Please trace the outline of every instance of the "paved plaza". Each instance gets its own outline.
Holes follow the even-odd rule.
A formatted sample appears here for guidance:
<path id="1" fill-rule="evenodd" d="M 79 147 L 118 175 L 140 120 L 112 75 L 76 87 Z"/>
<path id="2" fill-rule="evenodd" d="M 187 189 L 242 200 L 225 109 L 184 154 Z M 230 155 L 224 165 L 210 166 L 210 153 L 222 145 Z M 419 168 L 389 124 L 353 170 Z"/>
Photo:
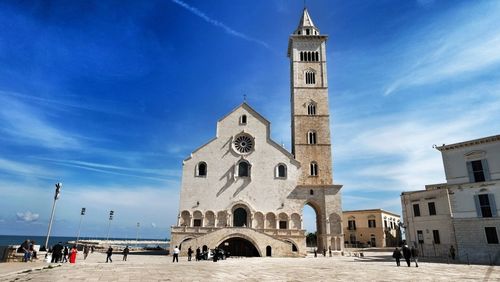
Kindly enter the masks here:
<path id="1" fill-rule="evenodd" d="M 0 281 L 157 281 L 395 281 L 500 281 L 500 266 L 471 265 L 423 262 L 419 263 L 419 267 L 396 267 L 389 253 L 365 253 L 365 257 L 361 258 L 345 256 L 326 257 L 288 258 L 231 258 L 220 262 L 204 261 L 198 262 L 194 261 L 188 262 L 186 258 L 182 257 L 179 263 L 172 263 L 170 256 L 139 255 L 130 254 L 127 262 L 121 261 L 122 255 L 113 255 L 114 263 L 105 263 L 105 254 L 95 253 L 89 256 L 86 261 L 82 261 L 81 256 L 75 265 L 66 264 L 52 264 L 55 268 L 48 269 L 48 264 L 40 262 L 34 263 L 0 263 Z"/>

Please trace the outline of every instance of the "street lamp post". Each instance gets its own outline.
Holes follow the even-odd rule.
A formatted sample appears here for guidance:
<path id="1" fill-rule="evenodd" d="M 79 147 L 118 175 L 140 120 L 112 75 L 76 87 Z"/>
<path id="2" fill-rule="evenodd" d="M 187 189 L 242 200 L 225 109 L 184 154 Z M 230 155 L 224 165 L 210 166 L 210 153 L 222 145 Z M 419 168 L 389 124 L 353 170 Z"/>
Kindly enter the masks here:
<path id="1" fill-rule="evenodd" d="M 137 222 L 137 226 L 136 239 L 136 247 L 138 247 L 138 242 L 139 234 L 140 224 L 141 223 Z"/>
<path id="2" fill-rule="evenodd" d="M 53 203 L 51 215 L 49 223 L 48 230 L 46 238 L 45 247 L 48 252 L 48 244 L 50 236 L 53 221 L 54 213 L 55 213 L 56 201 L 58 200 L 60 193 L 60 191 L 62 187 L 62 183 L 59 183 L 59 182 L 55 184 L 56 189 L 55 190 L 54 200 Z"/>
<path id="3" fill-rule="evenodd" d="M 83 217 L 85 215 L 86 209 L 84 206 L 81 210 L 81 216 L 78 230 L 76 243 L 76 247 L 78 247 L 79 240 L 81 228 Z"/>
<path id="4" fill-rule="evenodd" d="M 105 241 L 109 242 L 110 229 L 111 225 L 111 221 L 113 220 L 114 212 L 112 209 L 109 213 L 109 223 L 108 227 L 107 240 Z"/>

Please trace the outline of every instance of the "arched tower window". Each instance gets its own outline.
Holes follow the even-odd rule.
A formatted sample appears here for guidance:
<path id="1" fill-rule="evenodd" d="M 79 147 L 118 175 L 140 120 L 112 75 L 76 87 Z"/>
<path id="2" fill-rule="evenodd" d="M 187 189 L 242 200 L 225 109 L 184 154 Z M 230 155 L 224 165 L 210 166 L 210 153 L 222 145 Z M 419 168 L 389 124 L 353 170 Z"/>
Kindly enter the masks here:
<path id="1" fill-rule="evenodd" d="M 308 60 L 308 61 L 312 61 L 312 59 L 311 52 L 307 52 Z"/>
<path id="2" fill-rule="evenodd" d="M 308 115 L 316 115 L 316 106 L 315 104 L 311 102 L 308 106 L 307 109 L 308 107 Z"/>
<path id="3" fill-rule="evenodd" d="M 315 61 L 319 61 L 319 52 L 315 52 Z"/>
<path id="4" fill-rule="evenodd" d="M 306 29 L 306 35 L 310 35 L 310 30 L 308 29 Z"/>
<path id="5" fill-rule="evenodd" d="M 313 71 L 306 71 L 305 76 L 306 84 L 315 84 L 315 72 Z"/>
<path id="6" fill-rule="evenodd" d="M 238 176 L 241 177 L 249 177 L 250 175 L 250 170 L 251 166 L 250 165 L 247 161 L 243 160 L 238 163 Z"/>
<path id="7" fill-rule="evenodd" d="M 304 52 L 300 52 L 300 61 L 304 61 Z"/>
<path id="8" fill-rule="evenodd" d="M 204 162 L 199 162 L 197 166 L 196 172 L 196 176 L 201 177 L 206 176 L 207 174 L 207 164 Z"/>
<path id="9" fill-rule="evenodd" d="M 316 136 L 316 132 L 314 131 L 309 131 L 307 135 L 307 140 L 308 144 L 315 144 L 317 143 Z"/>
<path id="10" fill-rule="evenodd" d="M 318 166 L 316 162 L 311 162 L 310 165 L 310 175 L 313 176 L 317 176 L 318 174 Z"/>
<path id="11" fill-rule="evenodd" d="M 247 124 L 247 117 L 246 115 L 242 115 L 240 118 L 240 124 L 244 125 Z"/>
<path id="12" fill-rule="evenodd" d="M 287 174 L 287 170 L 286 165 L 282 164 L 279 164 L 276 169 L 276 177 L 281 178 L 286 178 Z"/>

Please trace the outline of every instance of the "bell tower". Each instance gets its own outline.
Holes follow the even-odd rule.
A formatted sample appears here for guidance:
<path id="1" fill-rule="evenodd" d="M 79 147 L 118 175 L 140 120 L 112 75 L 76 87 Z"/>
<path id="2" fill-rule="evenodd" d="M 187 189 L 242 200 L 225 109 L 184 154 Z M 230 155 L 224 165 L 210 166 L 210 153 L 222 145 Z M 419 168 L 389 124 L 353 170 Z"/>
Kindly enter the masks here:
<path id="1" fill-rule="evenodd" d="M 304 8 L 298 27 L 290 37 L 288 47 L 288 56 L 290 60 L 291 80 L 291 113 L 292 153 L 297 161 L 301 162 L 301 167 L 293 197 L 301 200 L 303 204 L 311 206 L 316 212 L 317 247 L 319 251 L 326 249 L 337 251 L 343 250 L 344 235 L 342 229 L 341 185 L 335 185 L 333 181 L 328 92 L 328 87 L 326 53 L 326 44 L 327 36 L 322 34 L 313 22 L 306 8 Z"/>
<path id="2" fill-rule="evenodd" d="M 333 185 L 329 114 L 328 85 L 326 63 L 326 35 L 321 35 L 319 30 L 314 24 L 307 10 L 304 9 L 299 25 L 293 34 L 289 37 L 288 53 L 291 69 L 291 103 L 292 153 L 302 165 L 302 172 L 300 176 L 298 185 Z"/>

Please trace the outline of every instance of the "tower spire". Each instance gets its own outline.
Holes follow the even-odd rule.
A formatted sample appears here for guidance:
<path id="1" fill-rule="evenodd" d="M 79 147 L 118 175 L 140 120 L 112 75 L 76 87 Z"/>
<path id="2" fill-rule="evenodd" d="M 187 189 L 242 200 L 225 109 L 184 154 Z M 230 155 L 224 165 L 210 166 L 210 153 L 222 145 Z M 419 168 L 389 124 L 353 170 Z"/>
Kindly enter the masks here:
<path id="1" fill-rule="evenodd" d="M 306 7 L 304 1 L 304 7 L 302 15 L 300 19 L 299 24 L 294 34 L 301 35 L 319 35 L 319 29 L 315 26 L 309 13 Z"/>

